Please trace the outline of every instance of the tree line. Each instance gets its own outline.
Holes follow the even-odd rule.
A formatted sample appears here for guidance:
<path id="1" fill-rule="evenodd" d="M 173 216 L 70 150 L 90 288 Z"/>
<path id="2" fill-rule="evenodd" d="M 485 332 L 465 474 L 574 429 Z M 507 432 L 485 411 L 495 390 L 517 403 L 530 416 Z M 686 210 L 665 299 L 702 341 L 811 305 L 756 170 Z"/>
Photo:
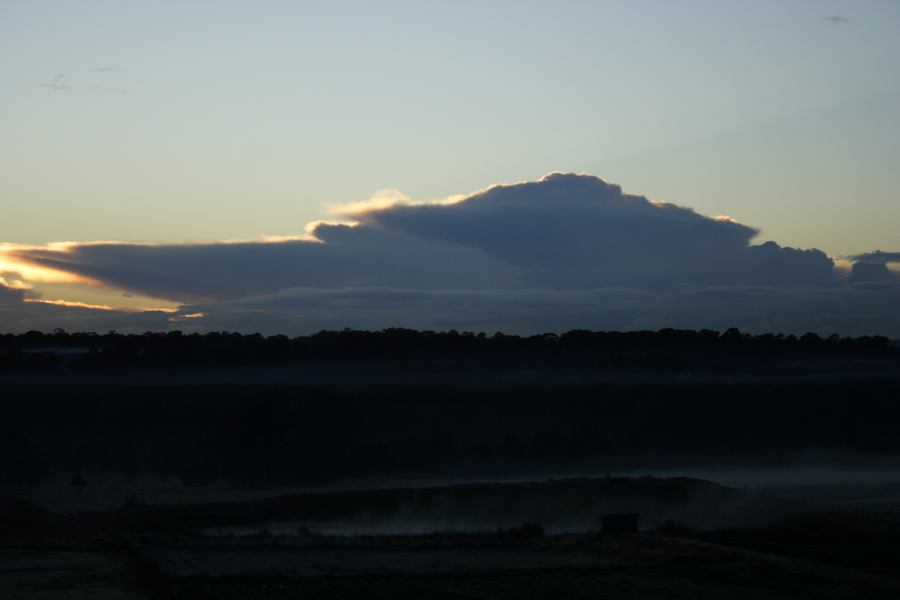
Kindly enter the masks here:
<path id="1" fill-rule="evenodd" d="M 340 331 L 323 331 L 307 336 L 244 334 L 233 332 L 185 333 L 181 331 L 151 332 L 136 334 L 79 332 L 71 333 L 58 329 L 48 333 L 38 331 L 0 335 L 0 370 L 43 369 L 65 366 L 74 368 L 131 365 L 201 365 L 285 362 L 321 359 L 332 360 L 418 358 L 438 355 L 491 357 L 502 360 L 525 356 L 566 359 L 575 356 L 600 355 L 613 361 L 628 357 L 646 357 L 656 352 L 673 351 L 727 353 L 748 355 L 778 352 L 824 354 L 860 353 L 869 354 L 900 353 L 885 336 L 842 337 L 836 334 L 825 337 L 811 332 L 798 336 L 791 334 L 748 334 L 734 328 L 721 332 L 710 330 L 663 329 L 658 331 L 603 331 L 573 330 L 561 334 L 549 333 L 527 336 L 449 331 L 444 332 L 392 328 L 379 331 L 344 330 Z"/>

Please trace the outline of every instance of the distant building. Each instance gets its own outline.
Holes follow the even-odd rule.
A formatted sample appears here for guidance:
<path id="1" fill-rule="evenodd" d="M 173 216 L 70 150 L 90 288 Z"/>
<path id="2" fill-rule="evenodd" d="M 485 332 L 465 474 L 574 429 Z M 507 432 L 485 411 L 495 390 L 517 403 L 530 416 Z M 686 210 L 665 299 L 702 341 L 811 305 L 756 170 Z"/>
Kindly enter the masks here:
<path id="1" fill-rule="evenodd" d="M 609 514 L 601 516 L 601 529 L 602 533 L 612 534 L 627 533 L 636 533 L 638 530 L 638 514 Z"/>
<path id="2" fill-rule="evenodd" d="M 127 510 L 131 510 L 147 508 L 147 503 L 143 493 L 135 492 L 127 495 L 125 502 L 125 507 Z"/>

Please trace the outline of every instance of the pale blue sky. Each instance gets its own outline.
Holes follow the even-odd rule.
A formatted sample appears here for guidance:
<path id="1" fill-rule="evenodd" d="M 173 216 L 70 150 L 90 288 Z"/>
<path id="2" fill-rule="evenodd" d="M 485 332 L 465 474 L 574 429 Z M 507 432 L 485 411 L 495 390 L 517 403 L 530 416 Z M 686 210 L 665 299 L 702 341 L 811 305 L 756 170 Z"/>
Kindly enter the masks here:
<path id="1" fill-rule="evenodd" d="M 415 199 L 434 199 L 473 191 L 494 183 L 536 179 L 550 171 L 585 171 L 649 197 L 693 207 L 706 215 L 726 214 L 763 230 L 762 238 L 841 255 L 900 245 L 900 1 L 825 1 L 365 2 L 216 2 L 0 1 L 0 242 L 223 240 L 301 234 L 305 223 L 324 216 L 324 205 L 363 200 L 381 188 L 396 188 Z"/>

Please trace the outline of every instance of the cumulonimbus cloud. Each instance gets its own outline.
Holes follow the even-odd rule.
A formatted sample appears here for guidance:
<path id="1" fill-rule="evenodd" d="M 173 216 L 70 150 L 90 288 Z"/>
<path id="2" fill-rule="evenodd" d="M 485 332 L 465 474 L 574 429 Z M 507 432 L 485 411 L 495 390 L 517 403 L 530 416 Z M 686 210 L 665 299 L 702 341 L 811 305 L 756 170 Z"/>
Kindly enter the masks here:
<path id="1" fill-rule="evenodd" d="M 26 249 L 15 252 L 17 258 L 30 264 L 75 274 L 113 287 L 158 298 L 187 302 L 245 297 L 296 287 L 391 287 L 409 289 L 463 289 L 540 287 L 559 288 L 619 286 L 653 289 L 679 284 L 793 284 L 828 283 L 834 276 L 833 263 L 822 251 L 785 249 L 772 242 L 757 246 L 749 245 L 757 230 L 726 218 L 709 218 L 686 208 L 623 193 L 619 187 L 587 175 L 551 174 L 538 181 L 493 187 L 452 203 L 415 205 L 401 202 L 354 211 L 355 226 L 318 223 L 311 231 L 314 241 L 160 245 L 114 244 L 83 244 L 54 249 Z"/>
<path id="2" fill-rule="evenodd" d="M 832 259 L 820 250 L 785 248 L 774 242 L 754 243 L 758 230 L 726 217 L 707 217 L 685 207 L 624 193 L 621 188 L 592 176 L 554 173 L 536 181 L 491 187 L 474 194 L 436 203 L 417 203 L 399 195 L 342 210 L 352 223 L 314 223 L 305 237 L 259 242 L 184 244 L 95 243 L 11 250 L 6 255 L 24 264 L 90 280 L 113 289 L 183 303 L 182 311 L 165 319 L 166 324 L 182 315 L 206 315 L 191 327 L 297 333 L 328 327 L 366 327 L 407 326 L 425 328 L 509 329 L 534 331 L 582 327 L 600 328 L 737 326 L 795 331 L 805 326 L 845 334 L 882 333 L 900 335 L 895 305 L 900 298 L 898 279 L 892 271 L 855 268 L 850 278 L 840 276 Z M 894 253 L 875 253 L 853 258 L 867 264 L 892 262 Z"/>
<path id="3" fill-rule="evenodd" d="M 229 299 L 266 293 L 300 285 L 328 288 L 373 285 L 464 288 L 487 285 L 493 282 L 513 284 L 513 269 L 477 250 L 444 243 L 429 243 L 404 234 L 390 235 L 379 229 L 322 224 L 315 229 L 322 241 L 293 240 L 289 241 L 169 245 L 113 244 L 77 244 L 62 250 L 41 249 L 17 251 L 14 256 L 31 264 L 81 275 L 108 286 L 151 297 L 182 302 Z"/>
<path id="4" fill-rule="evenodd" d="M 588 175 L 553 173 L 538 181 L 505 186 L 495 186 L 451 204 L 398 205 L 359 212 L 352 215 L 366 225 L 409 233 L 425 239 L 439 240 L 482 249 L 486 253 L 520 269 L 522 277 L 531 283 L 582 288 L 611 285 L 657 288 L 674 284 L 745 283 L 800 284 L 826 281 L 834 277 L 832 260 L 819 250 L 798 251 L 769 242 L 761 246 L 749 246 L 757 230 L 725 217 L 711 218 L 679 206 L 623 193 L 620 187 Z"/>

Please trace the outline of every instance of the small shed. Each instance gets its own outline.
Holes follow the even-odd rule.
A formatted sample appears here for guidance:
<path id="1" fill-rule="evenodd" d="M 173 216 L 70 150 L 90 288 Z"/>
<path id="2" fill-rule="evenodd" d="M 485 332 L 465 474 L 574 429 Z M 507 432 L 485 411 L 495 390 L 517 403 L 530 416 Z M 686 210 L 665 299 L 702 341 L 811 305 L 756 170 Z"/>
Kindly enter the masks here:
<path id="1" fill-rule="evenodd" d="M 147 508 L 147 503 L 143 493 L 135 492 L 127 495 L 125 501 L 125 509 L 131 510 Z"/>
<path id="2" fill-rule="evenodd" d="M 636 533 L 638 530 L 638 514 L 625 513 L 627 514 L 611 514 L 601 515 L 601 529 L 602 533 L 610 534 L 629 533 Z"/>

